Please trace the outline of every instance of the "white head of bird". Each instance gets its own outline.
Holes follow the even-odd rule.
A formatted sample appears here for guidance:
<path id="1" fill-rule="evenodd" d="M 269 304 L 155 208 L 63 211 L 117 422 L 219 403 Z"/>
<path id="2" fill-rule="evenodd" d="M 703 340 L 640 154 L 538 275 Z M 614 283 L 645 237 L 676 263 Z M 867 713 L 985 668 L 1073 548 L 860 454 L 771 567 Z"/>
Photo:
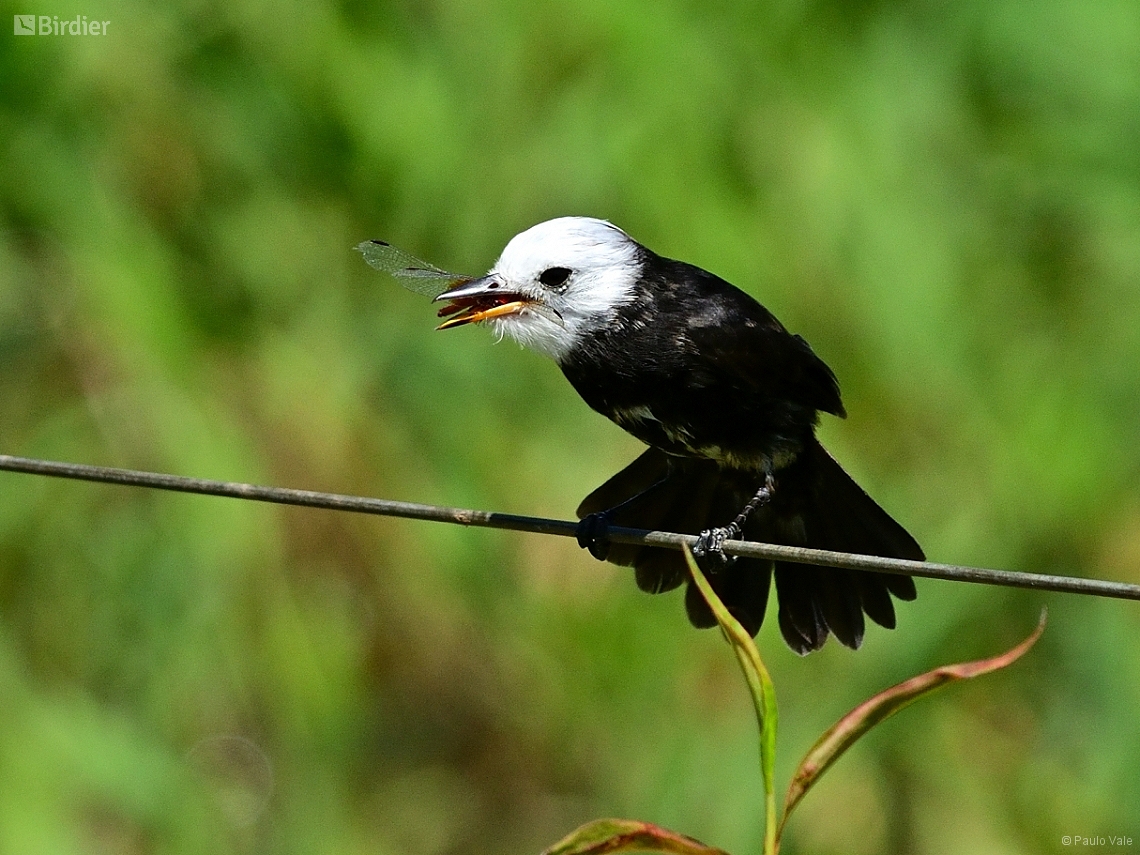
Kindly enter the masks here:
<path id="1" fill-rule="evenodd" d="M 540 223 L 515 236 L 506 246 L 488 275 L 459 285 L 439 295 L 436 299 L 454 301 L 460 312 L 441 325 L 441 329 L 472 322 L 486 322 L 499 337 L 507 336 L 526 347 L 561 361 L 584 335 L 611 320 L 619 306 L 633 301 L 642 267 L 641 247 L 622 230 L 603 220 L 585 217 L 563 217 Z"/>

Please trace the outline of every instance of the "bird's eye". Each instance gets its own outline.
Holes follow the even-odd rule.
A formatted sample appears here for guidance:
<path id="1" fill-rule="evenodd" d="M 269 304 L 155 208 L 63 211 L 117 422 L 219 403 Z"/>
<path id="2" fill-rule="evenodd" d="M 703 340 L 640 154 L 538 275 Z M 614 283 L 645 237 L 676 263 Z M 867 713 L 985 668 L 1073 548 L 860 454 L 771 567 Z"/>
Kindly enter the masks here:
<path id="1" fill-rule="evenodd" d="M 572 271 L 564 267 L 553 267 L 545 270 L 539 275 L 539 280 L 544 286 L 556 288 L 565 284 Z"/>

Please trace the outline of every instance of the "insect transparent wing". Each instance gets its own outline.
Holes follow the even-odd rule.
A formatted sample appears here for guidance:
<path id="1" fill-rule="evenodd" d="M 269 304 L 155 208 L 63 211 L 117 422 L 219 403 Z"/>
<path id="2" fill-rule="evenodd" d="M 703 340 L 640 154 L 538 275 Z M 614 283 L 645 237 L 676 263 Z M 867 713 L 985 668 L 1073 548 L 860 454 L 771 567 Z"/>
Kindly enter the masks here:
<path id="1" fill-rule="evenodd" d="M 383 241 L 371 240 L 360 244 L 355 248 L 361 252 L 366 262 L 373 268 L 390 274 L 409 290 L 426 296 L 435 297 L 455 283 L 469 280 L 473 277 L 445 271 Z"/>

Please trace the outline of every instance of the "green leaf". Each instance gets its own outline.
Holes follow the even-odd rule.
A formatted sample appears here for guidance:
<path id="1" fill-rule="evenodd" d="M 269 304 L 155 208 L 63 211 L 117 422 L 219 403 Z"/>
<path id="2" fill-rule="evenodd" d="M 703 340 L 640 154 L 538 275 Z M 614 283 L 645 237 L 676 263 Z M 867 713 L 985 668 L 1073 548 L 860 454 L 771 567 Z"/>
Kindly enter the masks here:
<path id="1" fill-rule="evenodd" d="M 879 723 L 920 698 L 949 683 L 972 678 L 1004 668 L 1016 661 L 1031 648 L 1043 632 L 1046 622 L 1046 613 L 1043 609 L 1038 626 L 1024 641 L 1002 654 L 986 659 L 940 667 L 896 685 L 876 695 L 855 708 L 824 733 L 808 752 L 794 775 L 786 797 L 781 831 L 793 809 L 830 766 L 863 735 Z"/>
<path id="2" fill-rule="evenodd" d="M 601 855 L 605 853 L 637 852 L 642 853 L 665 853 L 669 855 L 728 855 L 722 850 L 707 846 L 694 839 L 645 822 L 615 819 L 601 819 L 582 826 L 551 847 L 544 851 L 543 855 Z"/>
<path id="3" fill-rule="evenodd" d="M 778 718 L 774 686 L 752 638 L 722 603 L 698 566 L 688 546 L 684 545 L 683 550 L 692 578 L 708 604 L 737 657 L 751 693 L 760 733 L 760 757 L 765 800 L 765 855 L 775 855 L 778 851 L 777 819 L 774 777 L 776 737 Z"/>

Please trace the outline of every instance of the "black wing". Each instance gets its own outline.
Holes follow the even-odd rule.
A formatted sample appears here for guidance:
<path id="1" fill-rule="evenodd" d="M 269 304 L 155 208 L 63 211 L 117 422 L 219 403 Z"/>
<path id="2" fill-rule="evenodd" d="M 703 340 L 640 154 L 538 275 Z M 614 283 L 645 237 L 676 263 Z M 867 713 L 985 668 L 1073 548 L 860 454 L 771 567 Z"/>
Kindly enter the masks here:
<path id="1" fill-rule="evenodd" d="M 721 379 L 736 387 L 752 391 L 766 398 L 780 400 L 843 417 L 845 413 L 836 376 L 804 339 L 787 331 L 776 317 L 751 296 L 712 274 L 687 264 L 675 262 L 676 266 L 687 269 L 679 271 L 671 278 L 686 284 L 675 289 L 688 308 L 684 313 L 688 320 L 686 335 L 710 379 Z"/>

